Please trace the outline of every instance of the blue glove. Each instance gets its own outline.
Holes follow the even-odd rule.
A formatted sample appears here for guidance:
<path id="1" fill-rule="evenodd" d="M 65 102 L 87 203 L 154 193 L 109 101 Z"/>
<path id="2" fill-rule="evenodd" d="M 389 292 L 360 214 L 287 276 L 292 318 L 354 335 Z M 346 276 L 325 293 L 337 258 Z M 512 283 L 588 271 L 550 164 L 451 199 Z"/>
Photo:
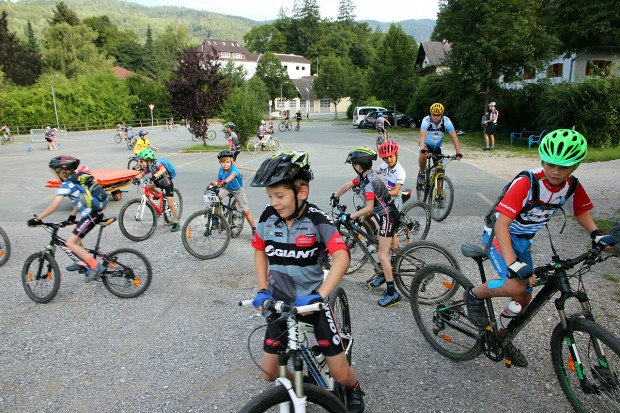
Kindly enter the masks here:
<path id="1" fill-rule="evenodd" d="M 351 219 L 350 214 L 342 214 L 339 219 L 339 221 L 343 223 Z"/>
<path id="2" fill-rule="evenodd" d="M 253 306 L 256 308 L 262 307 L 265 301 L 275 301 L 269 290 L 264 289 L 259 291 L 258 291 L 256 296 L 255 297 L 252 302 Z"/>
<path id="3" fill-rule="evenodd" d="M 303 296 L 298 296 L 295 301 L 295 306 L 304 306 L 320 302 L 324 301 L 323 300 L 323 298 L 318 293 L 314 293 L 309 295 Z"/>
<path id="4" fill-rule="evenodd" d="M 527 264 L 518 261 L 514 261 L 508 268 L 509 273 L 508 278 L 517 278 L 524 280 L 532 276 L 533 272 L 531 267 Z"/>
<path id="5" fill-rule="evenodd" d="M 590 233 L 592 240 L 592 248 L 598 247 L 602 247 L 602 249 L 615 245 L 617 241 L 614 236 L 608 235 L 599 230 L 595 230 Z"/>

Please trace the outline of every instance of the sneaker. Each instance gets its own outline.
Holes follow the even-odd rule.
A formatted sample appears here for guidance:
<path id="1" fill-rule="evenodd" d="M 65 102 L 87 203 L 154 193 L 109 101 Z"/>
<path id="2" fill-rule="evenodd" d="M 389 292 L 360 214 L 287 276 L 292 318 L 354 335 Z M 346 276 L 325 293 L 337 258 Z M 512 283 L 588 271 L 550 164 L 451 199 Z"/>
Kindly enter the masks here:
<path id="1" fill-rule="evenodd" d="M 520 350 L 515 347 L 512 342 L 508 342 L 502 344 L 504 351 L 504 360 L 507 366 L 523 367 L 527 367 L 529 363 L 525 357 Z"/>
<path id="2" fill-rule="evenodd" d="M 379 300 L 378 299 L 378 304 L 382 307 L 390 307 L 397 304 L 401 301 L 401 296 L 396 292 L 392 295 L 388 295 L 386 290 L 383 298 Z"/>
<path id="3" fill-rule="evenodd" d="M 66 269 L 68 271 L 78 271 L 81 269 L 85 268 L 85 266 L 77 263 L 73 263 L 73 264 L 67 266 Z"/>
<path id="4" fill-rule="evenodd" d="M 463 300 L 467 308 L 467 318 L 476 326 L 480 328 L 484 328 L 489 325 L 488 315 L 487 315 L 485 306 L 484 301 L 480 299 L 473 296 L 470 292 L 473 289 L 471 288 L 464 292 L 463 296 Z"/>
<path id="5" fill-rule="evenodd" d="M 352 389 L 346 389 L 347 409 L 348 413 L 363 413 L 365 409 L 364 398 L 365 394 L 358 385 L 358 386 Z"/>
<path id="6" fill-rule="evenodd" d="M 484 149 L 483 147 L 483 151 L 488 151 L 491 149 L 489 147 L 485 147 Z"/>
<path id="7" fill-rule="evenodd" d="M 176 223 L 173 223 L 171 227 L 170 232 L 175 232 L 179 231 L 180 227 L 179 223 L 178 222 L 174 222 Z"/>
<path id="8" fill-rule="evenodd" d="M 369 283 L 370 287 L 374 288 L 378 288 L 383 285 L 386 281 L 386 279 L 384 275 L 382 274 L 377 274 L 375 278 Z"/>
<path id="9" fill-rule="evenodd" d="M 493 144 L 491 147 L 491 150 L 494 150 L 495 149 Z"/>
<path id="10" fill-rule="evenodd" d="M 89 268 L 85 274 L 84 282 L 89 283 L 99 277 L 106 269 L 106 268 L 103 264 L 99 264 L 96 269 L 91 269 Z"/>

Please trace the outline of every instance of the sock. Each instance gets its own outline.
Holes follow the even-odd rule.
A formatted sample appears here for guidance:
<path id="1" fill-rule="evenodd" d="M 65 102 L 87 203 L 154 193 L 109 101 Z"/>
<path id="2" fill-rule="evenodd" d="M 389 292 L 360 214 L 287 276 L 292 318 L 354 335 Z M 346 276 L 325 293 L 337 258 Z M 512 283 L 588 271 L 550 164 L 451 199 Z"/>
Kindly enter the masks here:
<path id="1" fill-rule="evenodd" d="M 395 290 L 395 286 L 394 281 L 389 281 L 386 283 L 387 287 L 387 294 L 390 295 L 394 295 L 396 291 Z"/>
<path id="2" fill-rule="evenodd" d="M 89 268 L 94 270 L 95 269 L 98 267 L 98 263 L 96 259 L 92 257 L 89 258 L 89 259 L 85 261 L 88 264 Z"/>
<path id="3" fill-rule="evenodd" d="M 174 220 L 173 223 L 173 224 L 177 224 L 180 222 L 178 220 Z"/>
<path id="4" fill-rule="evenodd" d="M 355 381 L 357 382 L 352 386 L 346 386 L 344 387 L 348 390 L 351 390 L 359 387 L 359 381 Z"/>

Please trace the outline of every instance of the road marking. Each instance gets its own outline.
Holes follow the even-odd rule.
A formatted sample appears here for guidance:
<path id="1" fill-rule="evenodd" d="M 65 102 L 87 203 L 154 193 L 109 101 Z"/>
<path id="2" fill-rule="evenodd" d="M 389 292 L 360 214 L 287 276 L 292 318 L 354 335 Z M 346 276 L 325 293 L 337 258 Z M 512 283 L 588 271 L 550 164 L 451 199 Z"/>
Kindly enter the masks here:
<path id="1" fill-rule="evenodd" d="M 475 194 L 479 197 L 490 206 L 491 206 L 495 203 L 490 200 L 484 195 L 483 194 L 478 192 L 478 193 Z"/>

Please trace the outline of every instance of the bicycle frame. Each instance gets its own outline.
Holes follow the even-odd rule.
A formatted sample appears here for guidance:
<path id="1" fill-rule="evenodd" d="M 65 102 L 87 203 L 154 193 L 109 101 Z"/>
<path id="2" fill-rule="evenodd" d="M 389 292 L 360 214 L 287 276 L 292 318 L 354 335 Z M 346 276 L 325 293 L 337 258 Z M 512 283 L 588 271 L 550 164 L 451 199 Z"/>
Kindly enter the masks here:
<path id="1" fill-rule="evenodd" d="M 143 185 L 143 193 L 141 197 L 141 207 L 142 215 L 144 212 L 144 206 L 148 201 L 153 207 L 158 216 L 162 215 L 165 209 L 165 194 L 162 192 L 157 192 L 147 187 L 147 185 Z M 136 218 L 144 218 L 141 216 Z"/>
<path id="2" fill-rule="evenodd" d="M 79 263 L 83 262 L 66 244 L 66 240 L 58 234 L 59 229 L 64 227 L 64 225 L 54 224 L 45 224 L 45 229 L 51 232 L 51 239 L 48 245 L 44 249 L 45 252 L 49 252 L 54 258 L 58 246 L 74 263 Z M 93 249 L 85 248 L 96 259 L 102 255 L 99 249 L 101 239 L 104 226 L 99 226 L 99 229 L 95 246 Z M 43 265 L 44 261 L 40 261 L 40 265 Z"/>
<path id="3" fill-rule="evenodd" d="M 445 175 L 445 168 L 447 164 L 452 158 L 451 156 L 442 154 L 438 155 L 433 154 L 427 161 L 427 166 L 425 174 L 424 197 L 422 202 L 426 202 L 430 193 L 430 189 L 436 185 L 439 178 Z"/>

